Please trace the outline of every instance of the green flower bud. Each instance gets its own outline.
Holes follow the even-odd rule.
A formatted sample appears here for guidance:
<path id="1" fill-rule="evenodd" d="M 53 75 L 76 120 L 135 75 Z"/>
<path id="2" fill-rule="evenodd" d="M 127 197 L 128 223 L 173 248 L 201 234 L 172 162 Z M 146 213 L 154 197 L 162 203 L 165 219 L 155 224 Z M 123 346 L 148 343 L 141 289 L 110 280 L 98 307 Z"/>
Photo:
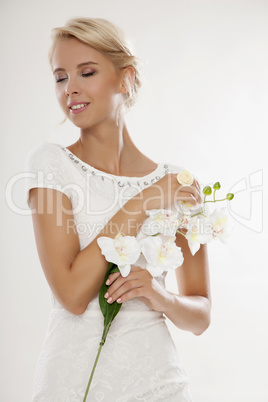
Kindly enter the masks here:
<path id="1" fill-rule="evenodd" d="M 233 199 L 234 198 L 234 194 L 232 193 L 228 193 L 226 196 L 226 197 L 229 201 Z"/>
<path id="2" fill-rule="evenodd" d="M 212 192 L 212 190 L 210 186 L 206 186 L 203 190 L 203 194 L 208 195 L 210 195 Z"/>
<path id="3" fill-rule="evenodd" d="M 213 185 L 213 189 L 218 190 L 222 187 L 221 186 L 219 182 L 217 182 Z"/>

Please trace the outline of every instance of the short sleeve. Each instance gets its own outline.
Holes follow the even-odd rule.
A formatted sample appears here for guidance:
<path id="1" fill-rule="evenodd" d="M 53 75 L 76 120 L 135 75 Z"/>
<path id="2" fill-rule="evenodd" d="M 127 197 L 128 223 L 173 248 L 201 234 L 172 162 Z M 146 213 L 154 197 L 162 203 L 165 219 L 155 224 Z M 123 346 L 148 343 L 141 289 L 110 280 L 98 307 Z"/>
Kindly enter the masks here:
<path id="1" fill-rule="evenodd" d="M 44 141 L 29 152 L 26 156 L 24 164 L 25 184 L 25 194 L 28 207 L 30 208 L 29 201 L 29 190 L 33 188 L 50 188 L 61 192 L 67 196 L 70 200 L 72 199 L 71 186 L 70 187 L 71 180 L 69 167 L 66 162 L 66 159 L 62 151 L 58 145 Z"/>

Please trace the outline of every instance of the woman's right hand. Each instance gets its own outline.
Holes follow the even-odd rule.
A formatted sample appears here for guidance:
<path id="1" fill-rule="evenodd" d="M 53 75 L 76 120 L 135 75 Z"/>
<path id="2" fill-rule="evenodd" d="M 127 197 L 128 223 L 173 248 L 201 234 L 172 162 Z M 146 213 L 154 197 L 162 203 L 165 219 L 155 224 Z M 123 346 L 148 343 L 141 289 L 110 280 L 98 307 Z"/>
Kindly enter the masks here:
<path id="1" fill-rule="evenodd" d="M 185 201 L 190 203 L 194 206 L 203 202 L 200 185 L 195 178 L 192 186 L 182 186 L 177 180 L 177 173 L 168 173 L 163 177 L 155 183 L 151 185 L 148 189 L 148 195 L 145 203 L 149 206 L 145 209 L 168 209 L 175 203 L 181 201 Z"/>

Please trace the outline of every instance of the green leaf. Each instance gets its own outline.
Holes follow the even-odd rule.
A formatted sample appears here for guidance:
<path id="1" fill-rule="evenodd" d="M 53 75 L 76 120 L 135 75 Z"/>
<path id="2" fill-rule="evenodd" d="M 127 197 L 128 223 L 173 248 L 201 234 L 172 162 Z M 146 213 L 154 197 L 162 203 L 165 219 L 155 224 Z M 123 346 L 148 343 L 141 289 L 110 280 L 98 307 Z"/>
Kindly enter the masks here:
<path id="1" fill-rule="evenodd" d="M 107 272 L 105 276 L 104 281 L 99 293 L 99 302 L 100 308 L 104 317 L 104 327 L 103 332 L 98 351 L 90 377 L 87 386 L 83 402 L 85 402 L 87 397 L 94 373 L 101 351 L 106 339 L 111 323 L 119 311 L 122 305 L 115 301 L 111 304 L 107 303 L 107 301 L 104 296 L 108 289 L 108 287 L 105 282 L 110 274 L 115 272 L 119 272 L 118 266 L 114 263 L 110 263 Z"/>
<path id="2" fill-rule="evenodd" d="M 105 276 L 105 278 L 102 286 L 99 293 L 99 302 L 100 308 L 104 317 L 104 325 L 106 325 L 115 318 L 115 317 L 119 311 L 122 305 L 123 304 L 120 304 L 115 301 L 111 304 L 107 303 L 107 299 L 103 297 L 107 291 L 109 286 L 106 285 L 106 281 L 109 275 L 115 272 L 119 272 L 119 270 L 116 264 L 112 263 L 110 263 L 109 267 Z"/>
<path id="3" fill-rule="evenodd" d="M 105 315 L 104 322 L 104 326 L 109 325 L 107 324 L 111 323 L 118 313 L 122 305 L 122 303 L 117 303 L 117 301 L 115 301 L 111 304 L 107 303 L 107 301 L 105 300 L 107 304 L 106 317 Z"/>
<path id="4" fill-rule="evenodd" d="M 104 317 L 105 317 L 106 313 L 107 305 L 108 304 L 107 301 L 104 297 L 104 296 L 108 289 L 108 287 L 105 283 L 108 277 L 112 272 L 110 271 L 117 272 L 112 270 L 114 270 L 114 268 L 118 270 L 118 268 L 114 263 L 110 263 L 104 279 L 104 281 L 99 293 L 99 302 L 100 308 Z"/>

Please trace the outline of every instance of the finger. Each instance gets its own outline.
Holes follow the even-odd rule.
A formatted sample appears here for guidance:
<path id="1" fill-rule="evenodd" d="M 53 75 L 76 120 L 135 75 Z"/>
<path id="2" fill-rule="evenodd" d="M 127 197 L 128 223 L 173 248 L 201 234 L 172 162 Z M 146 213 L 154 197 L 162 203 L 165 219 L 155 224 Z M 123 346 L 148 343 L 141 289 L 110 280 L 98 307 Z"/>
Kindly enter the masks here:
<path id="1" fill-rule="evenodd" d="M 108 298 L 117 290 L 126 282 L 136 280 L 141 280 L 141 275 L 139 271 L 130 272 L 128 276 L 127 277 L 123 277 L 120 275 L 112 281 L 105 295 L 103 296 L 106 298 Z M 145 271 L 146 270 L 141 270 L 143 271 Z M 106 283 L 107 285 L 107 280 Z"/>
<path id="2" fill-rule="evenodd" d="M 109 296 L 107 297 L 107 301 L 109 304 L 112 303 L 119 298 L 122 298 L 123 295 L 131 290 L 142 286 L 142 284 L 136 280 L 131 280 L 133 281 L 128 281 L 124 283 L 118 288 L 111 291 L 109 288 Z"/>
<path id="3" fill-rule="evenodd" d="M 199 203 L 203 202 L 200 192 L 196 187 L 192 186 L 182 186 L 184 187 L 180 187 L 178 191 L 178 195 L 183 197 L 188 196 L 190 197 L 193 196 L 197 203 Z M 187 195 L 184 194 L 187 193 Z M 188 194 L 189 193 L 191 194 Z"/>
<path id="4" fill-rule="evenodd" d="M 200 196 L 201 202 L 202 204 L 204 200 L 203 197 L 204 197 L 202 189 L 200 183 L 196 180 L 195 179 L 194 184 L 196 184 L 196 189 L 197 187 Z"/>
<path id="5" fill-rule="evenodd" d="M 195 178 L 194 180 L 193 185 L 195 185 L 200 192 L 201 188 L 201 187 L 199 183 Z"/>
<path id="6" fill-rule="evenodd" d="M 114 280 L 112 284 L 111 284 L 107 290 L 107 291 L 104 296 L 107 299 L 109 299 L 114 293 L 115 292 L 127 281 L 128 281 L 131 279 L 130 274 L 126 277 L 124 277 L 120 276 Z M 107 280 L 106 283 L 107 285 Z"/>
<path id="7" fill-rule="evenodd" d="M 185 201 L 191 203 L 192 205 L 196 205 L 199 201 L 200 200 L 196 198 L 192 193 L 188 192 L 180 192 L 179 196 L 177 200 L 178 201 Z"/>
<path id="8" fill-rule="evenodd" d="M 200 184 L 199 183 L 196 179 L 193 184 L 193 186 L 194 184 L 196 188 L 200 197 L 201 202 L 203 202 L 203 195 Z"/>
<path id="9" fill-rule="evenodd" d="M 139 267 L 141 266 L 131 265 L 131 272 L 138 272 L 143 270 L 143 268 Z"/>
<path id="10" fill-rule="evenodd" d="M 147 288 L 148 283 L 150 288 L 151 281 L 153 277 L 152 276 L 148 271 L 137 266 L 135 267 L 139 269 L 139 270 L 135 272 L 131 272 L 127 277 L 121 277 L 116 280 L 109 288 L 104 296 L 108 300 L 111 296 L 113 301 L 114 300 L 116 299 L 118 295 L 116 292 L 120 291 L 121 292 L 125 290 L 131 289 L 134 287 L 138 287 L 142 286 Z"/>
<path id="11" fill-rule="evenodd" d="M 115 272 L 117 273 L 113 273 L 109 275 L 105 283 L 107 284 L 105 285 L 110 285 L 122 274 L 119 272 Z M 142 270 L 142 268 L 138 266 L 132 265 L 131 266 L 131 271 L 133 272 L 137 272 Z M 128 276 L 129 277 L 130 273 Z"/>
<path id="12" fill-rule="evenodd" d="M 121 273 L 120 272 L 116 272 L 111 274 L 110 274 L 107 279 L 105 283 L 107 284 L 105 285 L 111 285 L 120 275 L 121 277 Z"/>
<path id="13" fill-rule="evenodd" d="M 192 186 L 195 198 L 197 199 L 198 203 L 201 203 L 203 201 L 201 195 L 200 190 L 193 186 Z"/>
<path id="14" fill-rule="evenodd" d="M 122 303 L 128 300 L 130 300 L 134 298 L 139 298 L 140 296 L 142 300 L 142 298 L 144 289 L 141 285 L 141 287 L 136 288 L 124 294 L 115 300 L 119 303 Z"/>

